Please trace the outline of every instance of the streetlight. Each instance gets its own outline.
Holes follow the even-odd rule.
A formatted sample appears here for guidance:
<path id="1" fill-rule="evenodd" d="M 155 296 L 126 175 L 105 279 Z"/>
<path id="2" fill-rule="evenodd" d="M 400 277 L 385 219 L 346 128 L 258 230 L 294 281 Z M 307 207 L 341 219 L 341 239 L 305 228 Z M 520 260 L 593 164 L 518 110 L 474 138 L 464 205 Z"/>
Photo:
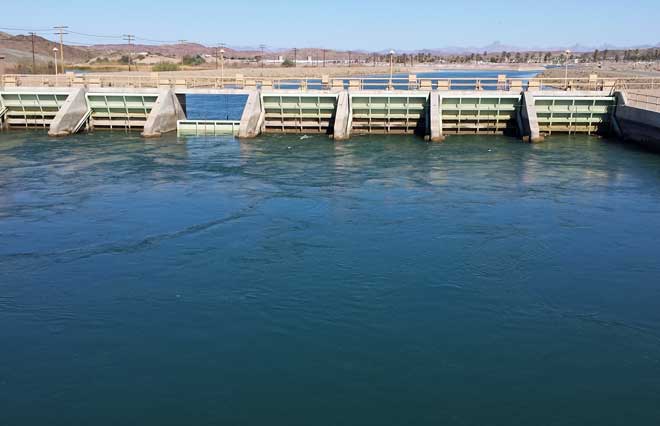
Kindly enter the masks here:
<path id="1" fill-rule="evenodd" d="M 568 89 L 568 67 L 569 55 L 571 54 L 571 50 L 567 49 L 564 53 L 565 53 L 565 88 Z"/>
<path id="2" fill-rule="evenodd" d="M 58 51 L 59 51 L 57 47 L 54 47 L 53 50 L 54 57 L 55 63 L 55 74 L 56 76 L 59 74 L 58 67 L 58 62 L 57 55 Z"/>
<path id="3" fill-rule="evenodd" d="M 395 51 L 394 50 L 390 50 L 389 55 L 390 53 L 390 80 L 389 89 L 392 90 L 393 90 L 393 86 L 392 82 L 393 78 L 393 57 L 395 53 Z"/>

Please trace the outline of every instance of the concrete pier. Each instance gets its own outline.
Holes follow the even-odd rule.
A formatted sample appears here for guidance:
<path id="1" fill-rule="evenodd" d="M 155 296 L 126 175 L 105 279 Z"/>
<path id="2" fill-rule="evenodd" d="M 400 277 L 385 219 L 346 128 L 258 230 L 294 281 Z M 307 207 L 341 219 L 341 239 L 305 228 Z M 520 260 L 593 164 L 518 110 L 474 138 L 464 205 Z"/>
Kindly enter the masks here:
<path id="1" fill-rule="evenodd" d="M 541 142 L 543 138 L 540 133 L 537 114 L 534 102 L 533 94 L 526 92 L 528 93 L 523 93 L 520 114 L 521 120 L 519 124 L 520 128 L 520 133 L 522 136 L 523 141 L 533 143 Z"/>
<path id="2" fill-rule="evenodd" d="M 350 129 L 349 125 L 350 121 L 350 99 L 347 91 L 339 93 L 337 100 L 337 106 L 335 111 L 333 132 L 333 136 L 336 141 L 346 140 L 350 138 Z"/>
<path id="3" fill-rule="evenodd" d="M 165 133 L 171 132 L 177 130 L 177 121 L 186 119 L 184 111 L 175 93 L 170 89 L 167 90 L 161 91 L 147 118 L 142 135 L 147 138 L 158 137 Z"/>
<path id="4" fill-rule="evenodd" d="M 239 138 L 254 138 L 260 135 L 264 120 L 264 111 L 261 100 L 261 91 L 254 91 L 250 92 L 241 118 L 241 122 L 239 130 Z"/>
<path id="5" fill-rule="evenodd" d="M 86 99 L 86 90 L 80 87 L 74 88 L 54 118 L 50 125 L 49 136 L 58 137 L 68 136 L 73 132 L 88 113 L 89 109 Z"/>
<path id="6" fill-rule="evenodd" d="M 440 99 L 436 93 L 431 93 L 429 103 L 428 118 L 427 120 L 429 124 L 429 137 L 430 141 L 435 142 L 442 142 L 444 139 L 442 128 L 442 116 L 439 103 Z"/>

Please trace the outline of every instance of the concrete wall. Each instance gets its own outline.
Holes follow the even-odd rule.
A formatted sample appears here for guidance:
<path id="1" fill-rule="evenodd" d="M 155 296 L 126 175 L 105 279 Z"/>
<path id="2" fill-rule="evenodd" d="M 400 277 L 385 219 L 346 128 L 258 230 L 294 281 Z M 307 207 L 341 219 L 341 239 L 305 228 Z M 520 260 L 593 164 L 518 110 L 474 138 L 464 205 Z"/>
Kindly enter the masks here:
<path id="1" fill-rule="evenodd" d="M 619 137 L 625 141 L 629 141 L 637 143 L 647 148 L 660 151 L 660 112 L 657 112 L 620 104 L 617 106 L 615 114 L 616 127 L 618 127 Z"/>
<path id="2" fill-rule="evenodd" d="M 177 127 L 177 121 L 186 119 L 185 114 L 173 90 L 169 89 L 160 92 L 159 96 L 150 113 L 145 124 L 142 136 L 147 138 L 154 137 L 159 137 L 164 133 L 175 131 Z"/>
<path id="3" fill-rule="evenodd" d="M 76 88 L 71 92 L 66 101 L 57 114 L 51 123 L 49 132 L 49 136 L 59 137 L 68 136 L 74 131 L 76 127 L 89 111 L 86 98 L 86 90 L 83 88 Z"/>

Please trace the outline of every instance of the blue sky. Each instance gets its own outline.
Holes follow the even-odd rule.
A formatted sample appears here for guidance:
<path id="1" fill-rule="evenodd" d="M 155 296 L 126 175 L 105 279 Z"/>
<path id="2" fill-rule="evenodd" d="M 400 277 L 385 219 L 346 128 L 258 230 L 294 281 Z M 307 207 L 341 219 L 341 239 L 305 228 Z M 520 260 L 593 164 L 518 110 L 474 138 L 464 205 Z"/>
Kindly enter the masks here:
<path id="1" fill-rule="evenodd" d="M 569 46 L 577 43 L 592 46 L 599 46 L 605 43 L 621 46 L 660 43 L 660 0 L 579 0 L 527 1 L 501 0 L 441 1 L 435 0 L 395 1 L 346 0 L 312 1 L 246 0 L 242 1 L 204 0 L 146 2 L 135 0 L 96 1 L 92 0 L 31 0 L 28 5 L 21 1 L 4 1 L 0 18 L 0 28 L 45 29 L 57 24 L 69 25 L 73 31 L 90 34 L 117 35 L 128 33 L 156 40 L 187 40 L 212 44 L 224 42 L 231 46 L 257 46 L 262 43 L 272 47 L 321 47 L 347 49 L 379 50 L 392 48 L 402 50 L 454 46 L 483 46 L 494 42 L 525 47 Z M 83 43 L 121 41 L 70 34 L 68 40 Z"/>

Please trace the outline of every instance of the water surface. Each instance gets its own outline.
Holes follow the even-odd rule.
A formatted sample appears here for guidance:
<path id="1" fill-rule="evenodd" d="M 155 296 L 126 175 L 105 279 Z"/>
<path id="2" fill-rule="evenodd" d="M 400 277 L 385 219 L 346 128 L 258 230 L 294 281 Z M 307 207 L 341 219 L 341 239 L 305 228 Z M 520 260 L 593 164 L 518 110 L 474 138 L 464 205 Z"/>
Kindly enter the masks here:
<path id="1" fill-rule="evenodd" d="M 657 424 L 660 419 L 660 268 L 657 255 L 660 238 L 660 157 L 612 141 L 588 137 L 550 137 L 542 144 L 528 145 L 506 137 L 453 137 L 434 145 L 412 137 L 361 137 L 337 144 L 325 137 L 270 136 L 242 142 L 230 138 L 142 139 L 137 135 L 102 132 L 53 141 L 40 132 L 0 133 L 0 425 L 266 425 L 586 425 Z"/>

